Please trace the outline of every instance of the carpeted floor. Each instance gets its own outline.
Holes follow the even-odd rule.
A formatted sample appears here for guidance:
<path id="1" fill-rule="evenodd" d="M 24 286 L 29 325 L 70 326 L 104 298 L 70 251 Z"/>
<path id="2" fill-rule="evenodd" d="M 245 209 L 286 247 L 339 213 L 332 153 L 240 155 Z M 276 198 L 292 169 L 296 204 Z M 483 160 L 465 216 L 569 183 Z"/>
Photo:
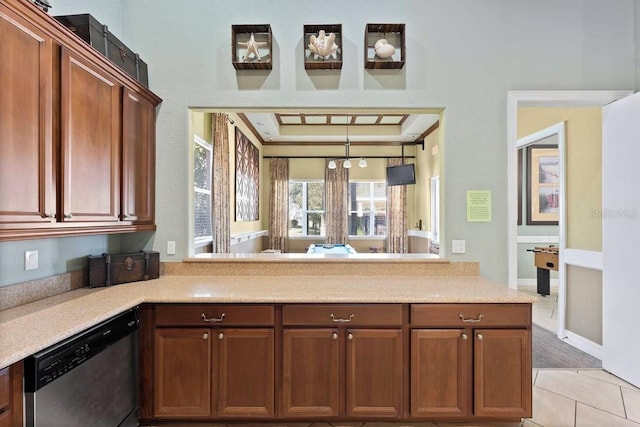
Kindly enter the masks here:
<path id="1" fill-rule="evenodd" d="M 602 368 L 601 361 L 588 354 L 581 351 L 557 338 L 555 334 L 534 324 L 532 330 L 533 336 L 533 368 Z"/>

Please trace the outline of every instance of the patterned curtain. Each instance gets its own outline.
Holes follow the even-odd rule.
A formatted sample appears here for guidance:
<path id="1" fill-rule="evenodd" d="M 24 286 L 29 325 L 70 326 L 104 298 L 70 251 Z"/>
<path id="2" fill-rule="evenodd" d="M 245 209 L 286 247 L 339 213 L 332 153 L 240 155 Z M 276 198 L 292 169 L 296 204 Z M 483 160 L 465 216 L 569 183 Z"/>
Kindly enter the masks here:
<path id="1" fill-rule="evenodd" d="M 270 185 L 269 208 L 269 249 L 279 249 L 283 252 L 287 252 L 288 221 L 289 193 L 289 159 L 278 158 L 270 160 Z"/>
<path id="2" fill-rule="evenodd" d="M 349 176 L 349 169 L 343 167 L 343 161 L 336 160 L 337 167 L 334 169 L 328 169 L 328 160 L 325 166 L 325 205 L 326 227 L 326 243 L 331 244 L 339 244 L 346 243 L 348 235 L 348 198 Z"/>
<path id="3" fill-rule="evenodd" d="M 229 141 L 227 120 L 227 116 L 222 113 L 215 113 L 213 123 L 213 160 L 212 177 L 213 195 L 212 199 L 213 251 L 215 253 L 230 253 L 230 210 L 229 147 Z"/>
<path id="4" fill-rule="evenodd" d="M 408 253 L 407 221 L 407 211 L 406 207 L 407 201 L 407 189 L 405 185 L 387 186 L 387 203 L 386 207 L 387 217 L 387 253 Z M 402 164 L 402 158 L 389 158 L 387 162 L 387 166 L 397 166 Z"/>

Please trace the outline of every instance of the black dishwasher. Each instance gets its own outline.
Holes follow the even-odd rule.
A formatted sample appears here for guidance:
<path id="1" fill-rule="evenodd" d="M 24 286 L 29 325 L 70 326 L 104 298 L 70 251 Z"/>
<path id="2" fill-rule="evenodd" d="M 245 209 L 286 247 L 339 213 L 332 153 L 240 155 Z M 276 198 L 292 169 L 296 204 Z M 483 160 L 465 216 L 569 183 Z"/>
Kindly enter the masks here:
<path id="1" fill-rule="evenodd" d="M 137 306 L 25 359 L 25 403 L 26 427 L 122 427 L 137 426 L 138 418 L 137 401 L 138 331 L 139 319 Z"/>

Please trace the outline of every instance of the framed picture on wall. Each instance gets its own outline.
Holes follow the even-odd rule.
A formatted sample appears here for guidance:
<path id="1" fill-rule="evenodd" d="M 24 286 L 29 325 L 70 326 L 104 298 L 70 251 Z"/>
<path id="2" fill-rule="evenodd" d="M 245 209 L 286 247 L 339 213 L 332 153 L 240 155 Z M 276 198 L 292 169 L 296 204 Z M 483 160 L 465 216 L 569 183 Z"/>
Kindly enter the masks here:
<path id="1" fill-rule="evenodd" d="M 235 130 L 236 146 L 235 191 L 236 199 L 235 218 L 236 221 L 255 221 L 259 220 L 259 150 L 236 126 Z"/>
<path id="2" fill-rule="evenodd" d="M 559 161 L 558 150 L 556 146 L 548 146 L 541 145 L 527 147 L 527 225 L 558 225 L 560 197 L 559 166 Z"/>

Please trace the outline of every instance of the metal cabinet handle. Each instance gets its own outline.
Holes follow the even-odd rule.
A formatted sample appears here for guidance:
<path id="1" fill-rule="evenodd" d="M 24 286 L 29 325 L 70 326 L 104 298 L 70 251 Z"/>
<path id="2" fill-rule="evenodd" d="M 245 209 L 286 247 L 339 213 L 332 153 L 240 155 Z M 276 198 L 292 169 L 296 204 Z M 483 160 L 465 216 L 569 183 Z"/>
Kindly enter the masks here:
<path id="1" fill-rule="evenodd" d="M 203 339 L 206 340 L 208 339 L 208 333 L 204 333 L 202 336 Z"/>
<path id="2" fill-rule="evenodd" d="M 476 319 L 472 318 L 465 318 L 463 314 L 461 314 L 460 312 L 459 317 L 462 322 L 472 323 L 476 323 L 481 321 L 481 320 L 484 316 L 483 314 L 479 314 Z"/>
<path id="3" fill-rule="evenodd" d="M 64 218 L 67 219 L 72 219 L 73 217 L 73 215 L 69 213 L 70 214 L 64 214 Z"/>
<path id="4" fill-rule="evenodd" d="M 222 340 L 224 338 L 224 334 L 223 333 L 219 333 L 218 338 L 220 340 Z"/>
<path id="5" fill-rule="evenodd" d="M 201 315 L 202 320 L 206 322 L 213 323 L 222 322 L 225 316 L 225 313 L 222 313 L 219 318 L 214 317 L 210 318 L 206 318 L 208 317 L 203 313 Z"/>
<path id="6" fill-rule="evenodd" d="M 331 338 L 335 340 L 339 337 L 338 336 L 337 332 L 334 332 L 331 337 L 333 337 Z"/>
<path id="7" fill-rule="evenodd" d="M 463 333 L 462 332 L 461 336 L 463 340 L 467 340 L 468 338 L 467 334 Z"/>
<path id="8" fill-rule="evenodd" d="M 354 317 L 354 314 L 349 314 L 349 318 L 348 319 L 340 318 L 336 318 L 334 314 L 332 313 L 331 312 L 330 317 L 333 322 L 340 323 L 344 323 L 351 322 Z"/>
<path id="9" fill-rule="evenodd" d="M 347 335 L 347 339 L 349 340 L 353 340 L 353 338 L 354 338 L 352 333 L 350 331 Z"/>
<path id="10" fill-rule="evenodd" d="M 477 334 L 478 341 L 479 340 L 483 340 L 483 335 L 481 334 Z"/>
<path id="11" fill-rule="evenodd" d="M 48 219 L 54 218 L 55 215 L 51 213 L 42 213 L 41 216 L 43 218 L 50 218 Z"/>

